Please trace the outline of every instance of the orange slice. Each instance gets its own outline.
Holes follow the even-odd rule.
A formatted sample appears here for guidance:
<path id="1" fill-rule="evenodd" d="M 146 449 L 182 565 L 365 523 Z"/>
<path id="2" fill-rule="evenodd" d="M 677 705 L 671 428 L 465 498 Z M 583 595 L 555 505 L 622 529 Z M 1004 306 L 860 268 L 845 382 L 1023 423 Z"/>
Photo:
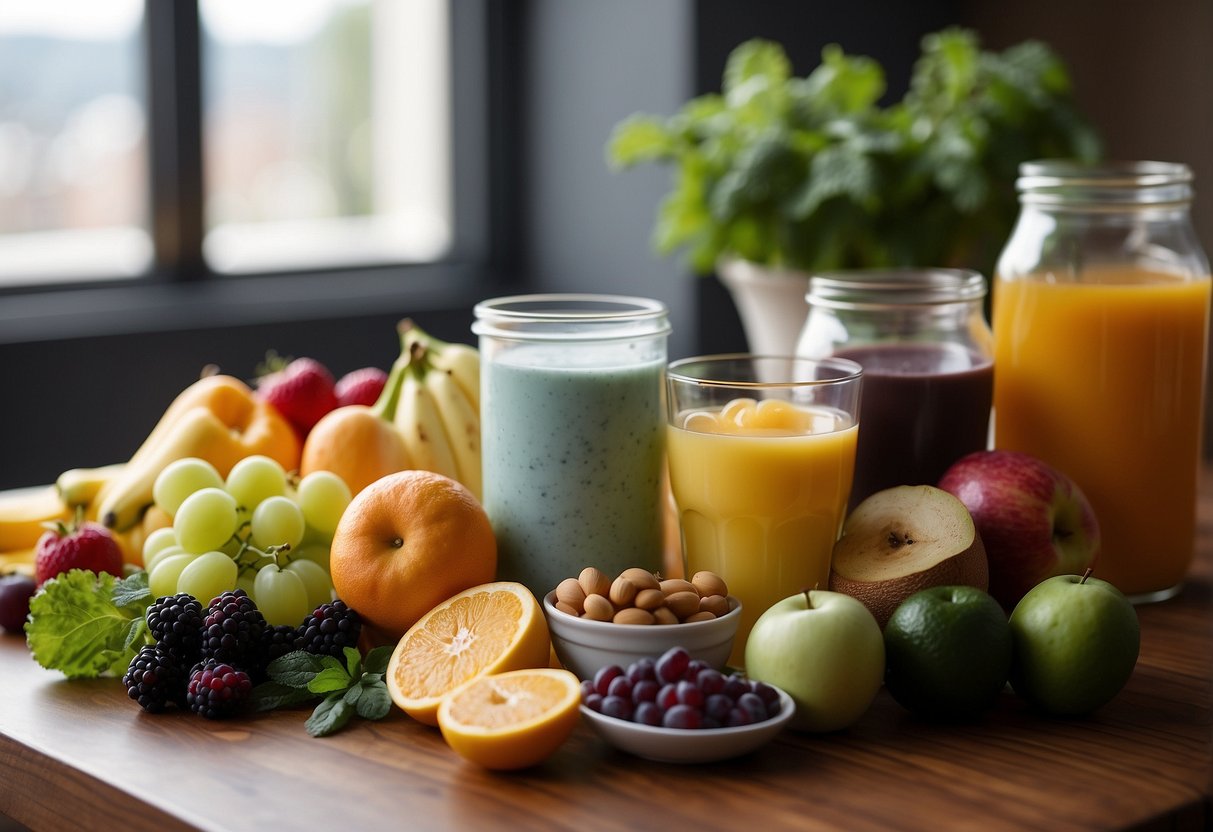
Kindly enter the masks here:
<path id="1" fill-rule="evenodd" d="M 438 711 L 439 727 L 448 744 L 462 757 L 489 769 L 512 770 L 536 765 L 551 756 L 569 737 L 579 721 L 580 681 L 570 671 L 542 668 L 520 670 L 480 677 L 458 688 L 444 699 Z"/>
<path id="2" fill-rule="evenodd" d="M 548 665 L 551 648 L 546 619 L 533 594 L 522 584 L 511 582 L 494 582 L 470 588 L 439 604 L 419 619 L 400 639 L 389 662 L 386 683 L 394 703 L 415 719 L 430 725 L 438 725 L 437 714 L 442 699 L 456 688 L 480 676 L 525 668 L 542 668 Z"/>

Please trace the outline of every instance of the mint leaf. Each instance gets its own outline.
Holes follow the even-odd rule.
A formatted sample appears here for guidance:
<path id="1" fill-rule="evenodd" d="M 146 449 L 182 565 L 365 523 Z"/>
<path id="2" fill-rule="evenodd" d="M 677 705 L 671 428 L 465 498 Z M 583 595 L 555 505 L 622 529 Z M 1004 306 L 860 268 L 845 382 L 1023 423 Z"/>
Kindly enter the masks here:
<path id="1" fill-rule="evenodd" d="M 89 571 L 75 569 L 47 581 L 31 600 L 29 620 L 26 625 L 27 643 L 34 658 L 43 667 L 60 671 L 70 678 L 80 678 L 122 674 L 141 645 L 150 642 L 145 630 L 140 634 L 132 634 L 132 625 L 142 618 L 150 601 L 150 595 L 143 601 L 132 601 L 120 607 L 114 603 L 115 578 L 108 574 L 97 575 Z"/>
<path id="2" fill-rule="evenodd" d="M 256 686 L 250 694 L 250 706 L 255 710 L 261 712 L 301 704 L 311 700 L 316 697 L 307 691 L 295 688 L 273 681 L 269 681 Z"/>
<path id="3" fill-rule="evenodd" d="M 365 688 L 360 684 L 351 686 L 343 692 L 343 700 L 349 705 L 356 706 L 362 695 Z"/>
<path id="4" fill-rule="evenodd" d="M 363 668 L 364 674 L 386 674 L 386 673 L 391 656 L 394 650 L 394 646 L 389 645 L 375 648 L 370 651 L 363 659 Z"/>
<path id="5" fill-rule="evenodd" d="M 387 687 L 381 681 L 367 684 L 365 679 L 358 687 L 362 692 L 356 703 L 357 712 L 360 717 L 370 720 L 378 720 L 383 718 L 391 711 L 392 702 Z"/>
<path id="6" fill-rule="evenodd" d="M 614 169 L 624 168 L 638 163 L 658 160 L 668 155 L 674 149 L 674 141 L 662 120 L 649 116 L 636 114 L 617 125 L 607 145 L 607 162 Z"/>
<path id="7" fill-rule="evenodd" d="M 351 678 L 344 668 L 325 667 L 310 680 L 307 685 L 307 690 L 315 694 L 324 694 L 344 690 L 350 686 Z"/>
<path id="8" fill-rule="evenodd" d="M 358 678 L 362 672 L 362 659 L 361 655 L 357 649 L 352 647 L 347 646 L 343 648 L 343 654 L 346 660 L 346 668 L 351 679 Z"/>
<path id="9" fill-rule="evenodd" d="M 305 728 L 310 736 L 317 737 L 323 737 L 340 730 L 349 720 L 355 712 L 354 708 L 346 704 L 342 696 L 337 694 L 332 694 L 319 704 L 305 723 Z"/>
<path id="10" fill-rule="evenodd" d="M 323 668 L 320 657 L 305 651 L 299 650 L 287 654 L 275 660 L 268 665 L 267 672 L 271 680 L 296 689 L 306 689 L 309 683 Z"/>
<path id="11" fill-rule="evenodd" d="M 153 600 L 148 581 L 148 575 L 146 571 L 140 570 L 125 578 L 116 581 L 112 591 L 113 604 L 119 608 L 141 604 L 145 610 Z"/>
<path id="12" fill-rule="evenodd" d="M 779 84 L 791 77 L 792 69 L 791 64 L 782 46 L 772 41 L 756 38 L 743 43 L 733 50 L 727 60 L 724 72 L 722 89 L 726 97 L 732 102 L 746 84 L 756 77 L 760 77 L 771 83 Z"/>

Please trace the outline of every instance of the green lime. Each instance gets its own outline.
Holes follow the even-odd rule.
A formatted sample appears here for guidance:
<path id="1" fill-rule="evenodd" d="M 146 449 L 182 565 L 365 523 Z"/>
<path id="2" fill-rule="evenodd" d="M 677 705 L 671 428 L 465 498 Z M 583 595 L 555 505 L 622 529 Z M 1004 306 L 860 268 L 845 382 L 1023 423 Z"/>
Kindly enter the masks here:
<path id="1" fill-rule="evenodd" d="M 993 706 L 1009 675 L 1013 649 L 1011 632 L 1006 615 L 998 603 L 984 591 L 970 586 L 941 586 L 923 590 L 909 597 L 893 612 L 884 631 L 886 654 L 886 686 L 896 701 L 913 712 L 936 719 L 960 720 L 972 718 Z"/>

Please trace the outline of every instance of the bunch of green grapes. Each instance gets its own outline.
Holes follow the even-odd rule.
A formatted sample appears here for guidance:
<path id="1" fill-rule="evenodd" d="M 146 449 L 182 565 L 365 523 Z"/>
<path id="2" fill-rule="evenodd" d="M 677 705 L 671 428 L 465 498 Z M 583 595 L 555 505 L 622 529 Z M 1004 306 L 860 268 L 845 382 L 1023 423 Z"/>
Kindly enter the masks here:
<path id="1" fill-rule="evenodd" d="M 235 464 L 225 481 L 210 463 L 197 457 L 179 460 L 166 467 L 153 486 L 154 503 L 174 520 L 172 525 L 148 535 L 142 554 L 153 597 L 186 592 L 205 603 L 225 591 L 241 588 L 249 594 L 270 624 L 298 625 L 315 607 L 332 600 L 332 585 L 328 567 L 331 540 L 341 516 L 352 497 L 349 488 L 339 476 L 326 471 L 313 472 L 294 485 L 278 462 L 266 456 L 250 456 Z"/>

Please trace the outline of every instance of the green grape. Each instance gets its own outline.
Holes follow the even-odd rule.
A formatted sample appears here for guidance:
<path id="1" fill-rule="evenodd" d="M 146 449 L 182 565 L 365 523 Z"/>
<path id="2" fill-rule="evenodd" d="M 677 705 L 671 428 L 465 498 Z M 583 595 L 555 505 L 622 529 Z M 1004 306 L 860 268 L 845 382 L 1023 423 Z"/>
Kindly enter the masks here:
<path id="1" fill-rule="evenodd" d="M 150 575 L 158 564 L 166 558 L 174 555 L 187 554 L 182 547 L 174 543 L 173 545 L 165 547 L 154 553 L 150 557 L 145 557 L 144 566 L 145 571 Z"/>
<path id="2" fill-rule="evenodd" d="M 303 537 L 305 526 L 303 514 L 297 505 L 284 496 L 276 496 L 267 499 L 257 506 L 252 518 L 251 525 L 253 539 L 262 547 L 288 545 L 293 548 L 299 545 Z"/>
<path id="3" fill-rule="evenodd" d="M 201 553 L 221 548 L 237 530 L 238 518 L 236 500 L 221 488 L 213 487 L 203 489 L 192 494 L 183 502 L 174 518 L 174 528 L 178 542 L 187 552 Z"/>
<path id="4" fill-rule="evenodd" d="M 281 464 L 268 456 L 260 455 L 253 455 L 240 460 L 233 467 L 226 480 L 226 489 L 236 500 L 238 504 L 251 512 L 263 501 L 269 497 L 285 495 L 287 490 L 286 473 Z"/>
<path id="5" fill-rule="evenodd" d="M 255 579 L 253 599 L 269 625 L 284 625 L 299 626 L 311 610 L 308 603 L 308 594 L 303 582 L 297 574 L 281 570 L 274 564 L 267 564 L 259 570 Z"/>
<path id="6" fill-rule="evenodd" d="M 238 569 L 234 561 L 227 555 L 220 551 L 211 551 L 200 555 L 184 567 L 178 578 L 176 589 L 178 593 L 187 593 L 205 604 L 225 591 L 235 589 Z"/>
<path id="7" fill-rule="evenodd" d="M 314 471 L 303 478 L 298 487 L 297 500 L 302 511 L 307 525 L 327 535 L 331 538 L 345 509 L 352 499 L 349 487 L 338 475 L 328 471 Z"/>
<path id="8" fill-rule="evenodd" d="M 314 562 L 323 568 L 327 574 L 330 570 L 330 557 L 331 549 L 328 543 L 320 543 L 310 542 L 306 540 L 299 548 L 291 550 L 292 563 L 299 560 L 306 560 Z"/>
<path id="9" fill-rule="evenodd" d="M 154 598 L 175 594 L 178 580 L 181 573 L 188 564 L 199 556 L 195 554 L 183 553 L 161 558 L 149 575 L 149 586 L 151 593 Z"/>
<path id="10" fill-rule="evenodd" d="M 223 479 L 213 465 L 205 460 L 191 457 L 177 460 L 165 467 L 157 477 L 153 485 L 153 499 L 157 507 L 173 518 L 185 500 L 195 492 L 208 488 L 223 488 L 224 484 Z"/>
<path id="11" fill-rule="evenodd" d="M 285 567 L 284 571 L 297 575 L 303 583 L 307 594 L 307 601 L 309 609 L 313 609 L 332 600 L 332 582 L 328 573 L 323 567 L 311 560 L 305 559 L 298 559 L 293 561 Z"/>
<path id="12" fill-rule="evenodd" d="M 158 552 L 177 544 L 176 534 L 171 527 L 156 529 L 145 539 L 142 551 L 142 560 L 146 569 L 150 570 L 149 563 Z"/>
<path id="13" fill-rule="evenodd" d="M 255 598 L 255 580 L 257 572 L 251 569 L 242 569 L 239 573 L 236 583 L 236 589 L 242 589 L 251 598 Z"/>

